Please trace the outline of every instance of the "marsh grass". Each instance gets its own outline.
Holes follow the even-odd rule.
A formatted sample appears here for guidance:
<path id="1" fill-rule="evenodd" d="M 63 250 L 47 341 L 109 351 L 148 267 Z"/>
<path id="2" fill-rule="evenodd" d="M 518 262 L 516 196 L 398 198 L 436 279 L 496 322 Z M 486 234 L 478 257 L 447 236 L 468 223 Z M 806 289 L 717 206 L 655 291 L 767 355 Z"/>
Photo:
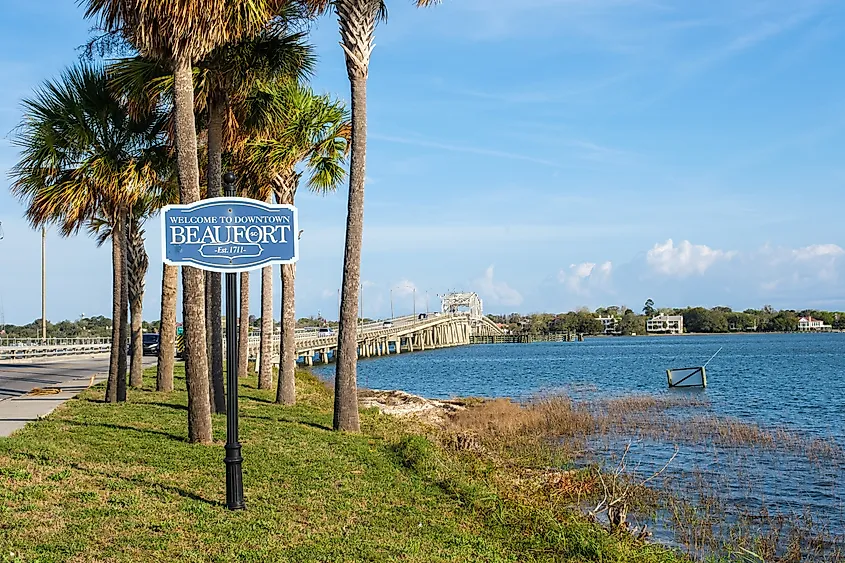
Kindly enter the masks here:
<path id="1" fill-rule="evenodd" d="M 444 444 L 454 444 L 458 435 L 472 451 L 546 475 L 544 486 L 552 501 L 588 511 L 602 495 L 598 474 L 615 478 L 611 489 L 629 491 L 627 502 L 636 522 L 658 523 L 669 529 L 676 545 L 700 559 L 724 556 L 730 560 L 796 563 L 800 561 L 845 562 L 845 538 L 807 510 L 791 513 L 763 503 L 737 504 L 727 498 L 758 498 L 767 492 L 759 490 L 756 475 L 747 468 L 790 460 L 809 462 L 809 467 L 841 467 L 845 459 L 842 448 L 834 441 L 810 437 L 782 427 L 767 427 L 709 413 L 709 403 L 690 395 L 656 397 L 636 396 L 577 403 L 564 395 L 553 395 L 519 403 L 503 399 L 491 400 L 454 415 L 444 433 Z M 628 471 L 615 475 L 620 452 L 630 440 L 661 444 L 678 444 L 715 449 L 723 459 L 721 472 L 704 474 L 691 468 L 676 471 L 643 487 L 642 482 L 650 473 L 633 464 Z M 592 464 L 574 470 L 572 460 L 593 459 Z M 596 440 L 605 442 L 604 457 L 596 457 Z"/>
<path id="2" fill-rule="evenodd" d="M 502 398 L 483 402 L 452 417 L 449 431 L 470 433 L 488 445 L 497 443 L 510 444 L 514 436 L 533 437 L 558 437 L 564 444 L 580 449 L 585 438 L 598 435 L 622 435 L 671 443 L 705 444 L 729 447 L 748 447 L 801 453 L 813 461 L 845 459 L 845 451 L 832 439 L 809 437 L 783 427 L 765 427 L 726 416 L 691 414 L 681 416 L 668 412 L 681 409 L 690 414 L 710 406 L 708 401 L 688 396 L 656 396 L 640 395 L 589 402 L 575 402 L 563 394 L 532 399 L 521 403 Z"/>

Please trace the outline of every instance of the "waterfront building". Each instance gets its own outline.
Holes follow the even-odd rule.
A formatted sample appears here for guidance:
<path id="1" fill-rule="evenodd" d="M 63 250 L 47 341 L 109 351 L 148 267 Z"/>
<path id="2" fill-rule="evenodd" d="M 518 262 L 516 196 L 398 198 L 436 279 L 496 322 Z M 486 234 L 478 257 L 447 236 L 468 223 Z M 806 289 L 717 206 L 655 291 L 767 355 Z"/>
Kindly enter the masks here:
<path id="1" fill-rule="evenodd" d="M 647 321 L 647 332 L 652 333 L 677 334 L 683 334 L 683 316 L 679 315 L 665 315 L 661 314 Z"/>
<path id="2" fill-rule="evenodd" d="M 596 318 L 602 323 L 603 327 L 603 334 L 608 335 L 615 335 L 620 333 L 618 327 L 619 319 L 613 316 L 609 316 L 605 317 L 599 316 Z"/>
<path id="3" fill-rule="evenodd" d="M 798 331 L 823 331 L 832 329 L 831 325 L 825 324 L 822 320 L 816 319 L 811 316 L 801 317 L 798 323 Z"/>

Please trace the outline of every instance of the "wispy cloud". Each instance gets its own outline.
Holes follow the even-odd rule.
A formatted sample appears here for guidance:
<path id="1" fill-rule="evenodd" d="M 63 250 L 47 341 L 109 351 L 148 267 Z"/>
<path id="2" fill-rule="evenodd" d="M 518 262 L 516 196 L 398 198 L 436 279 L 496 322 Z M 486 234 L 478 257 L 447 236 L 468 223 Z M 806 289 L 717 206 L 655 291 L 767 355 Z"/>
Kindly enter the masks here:
<path id="1" fill-rule="evenodd" d="M 377 134 L 371 134 L 370 139 L 386 142 L 403 144 L 446 151 L 473 154 L 498 158 L 504 158 L 525 161 L 557 168 L 562 168 L 561 164 L 557 162 L 528 155 L 479 147 L 451 144 L 415 138 L 400 137 Z"/>

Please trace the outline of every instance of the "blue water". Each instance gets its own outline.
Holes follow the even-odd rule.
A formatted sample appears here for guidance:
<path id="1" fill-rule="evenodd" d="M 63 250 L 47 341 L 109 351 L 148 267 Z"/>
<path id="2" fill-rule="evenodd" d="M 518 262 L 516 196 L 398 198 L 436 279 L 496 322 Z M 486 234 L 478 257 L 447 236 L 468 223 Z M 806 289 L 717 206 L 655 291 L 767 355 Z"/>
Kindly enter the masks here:
<path id="1" fill-rule="evenodd" d="M 359 361 L 358 385 L 374 389 L 398 389 L 431 398 L 473 396 L 523 399 L 547 393 L 564 392 L 575 399 L 586 400 L 631 394 L 657 394 L 688 393 L 707 400 L 711 405 L 696 414 L 729 416 L 765 427 L 784 427 L 800 435 L 832 440 L 845 449 L 845 333 L 779 334 L 597 338 L 571 343 L 502 344 L 460 347 Z M 755 510 L 764 507 L 771 513 L 793 514 L 809 507 L 815 519 L 832 533 L 845 538 L 845 461 L 841 458 L 811 462 L 799 452 L 762 451 L 689 443 L 680 445 L 679 455 L 666 475 L 678 490 L 692 489 L 693 475 L 712 481 L 713 489 L 737 509 Z M 722 349 L 707 366 L 707 389 L 668 390 L 665 369 L 703 365 L 718 349 Z M 659 469 L 672 453 L 674 445 L 648 442 L 636 444 L 631 454 L 645 473 Z M 656 522 L 655 538 L 677 544 L 669 525 Z M 600 438 L 607 454 L 623 450 L 625 439 Z M 334 376 L 334 366 L 322 366 L 314 370 L 325 378 Z"/>
<path id="2" fill-rule="evenodd" d="M 432 398 L 468 396 L 525 398 L 545 392 L 565 391 L 576 398 L 589 398 L 630 393 L 699 393 L 712 403 L 713 412 L 767 425 L 781 425 L 835 440 L 845 447 L 845 333 L 821 334 L 775 334 L 651 337 L 594 338 L 583 342 L 485 345 L 452 348 L 359 361 L 358 385 L 375 389 L 397 389 Z M 721 347 L 721 351 L 707 366 L 707 390 L 668 390 L 665 369 L 702 365 Z M 334 366 L 314 368 L 318 374 L 329 377 L 334 375 Z"/>

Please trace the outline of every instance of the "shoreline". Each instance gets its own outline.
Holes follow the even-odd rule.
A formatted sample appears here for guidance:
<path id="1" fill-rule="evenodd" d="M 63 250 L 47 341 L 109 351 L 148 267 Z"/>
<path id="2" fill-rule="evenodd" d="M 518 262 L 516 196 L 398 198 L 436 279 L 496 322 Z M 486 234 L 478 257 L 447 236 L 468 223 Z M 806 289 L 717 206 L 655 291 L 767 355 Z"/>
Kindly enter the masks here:
<path id="1" fill-rule="evenodd" d="M 623 527 L 635 534 L 646 533 L 648 525 L 654 528 L 655 542 L 668 548 L 684 547 L 683 551 L 697 557 L 718 556 L 728 536 L 702 549 L 687 543 L 681 525 L 686 517 L 669 514 L 666 507 L 678 505 L 685 507 L 679 514 L 703 514 L 702 529 L 719 529 L 719 522 L 735 522 L 744 548 L 750 547 L 756 537 L 763 537 L 775 526 L 780 526 L 784 534 L 800 533 L 808 543 L 829 544 L 845 552 L 845 528 L 825 531 L 827 519 L 820 513 L 811 512 L 816 524 L 803 522 L 804 515 L 789 514 L 790 495 L 770 497 L 759 515 L 749 509 L 731 509 L 727 499 L 735 494 L 721 488 L 734 481 L 729 471 L 696 494 L 707 494 L 712 500 L 704 507 L 700 507 L 691 492 L 681 493 L 675 488 L 681 485 L 688 488 L 695 481 L 694 476 L 700 469 L 696 460 L 707 450 L 722 452 L 714 455 L 730 460 L 732 455 L 741 455 L 745 461 L 735 468 L 741 473 L 744 462 L 765 471 L 768 464 L 779 458 L 781 463 L 804 463 L 817 468 L 825 466 L 845 468 L 845 451 L 839 445 L 774 426 L 768 427 L 751 422 L 736 421 L 726 416 L 708 414 L 714 436 L 723 436 L 714 442 L 706 433 L 690 441 L 681 440 L 680 449 L 686 452 L 686 460 L 676 467 L 671 468 L 671 444 L 682 438 L 686 427 L 680 423 L 669 436 L 649 435 L 655 427 L 662 426 L 675 417 L 663 413 L 673 408 L 693 409 L 707 404 L 694 399 L 637 393 L 630 393 L 625 396 L 591 402 L 610 412 L 626 409 L 617 421 L 617 430 L 597 434 L 587 441 L 599 440 L 591 445 L 586 443 L 576 447 L 578 454 L 572 458 L 572 449 L 561 448 L 566 463 L 545 468 L 540 474 L 549 481 L 566 482 L 565 488 L 571 487 L 572 475 L 595 480 L 597 468 L 602 467 L 613 476 L 615 463 L 623 463 L 631 444 L 624 429 L 640 435 L 645 453 L 653 448 L 646 445 L 653 441 L 669 460 L 670 474 L 674 476 L 670 482 L 655 482 L 646 489 L 641 489 L 636 495 L 650 500 L 639 510 L 634 507 L 642 501 L 631 498 L 628 521 Z M 401 391 L 368 390 L 361 393 L 366 397 L 362 405 L 377 407 L 382 414 L 393 415 L 405 420 L 413 419 L 416 410 L 423 414 L 422 421 L 429 424 L 435 419 L 438 431 L 455 432 L 452 421 L 457 418 L 480 418 L 467 432 L 459 432 L 452 438 L 479 453 L 492 449 L 502 454 L 497 448 L 519 451 L 519 445 L 501 443 L 503 436 L 511 435 L 510 440 L 519 440 L 520 433 L 513 430 L 515 413 L 531 403 L 513 401 L 508 398 L 458 398 L 450 400 L 429 399 Z M 645 474 L 621 472 L 623 481 L 631 480 L 642 485 L 664 471 L 658 459 L 644 466 Z M 547 438 L 557 435 L 557 440 L 567 441 L 579 433 L 569 430 L 546 434 Z M 567 401 L 557 404 L 566 410 L 565 419 L 578 411 L 577 403 Z M 581 515 L 595 519 L 590 507 L 581 506 Z M 714 506 L 721 506 L 722 516 L 708 515 Z M 553 403 L 558 399 L 550 397 L 538 401 L 540 405 Z M 529 470 L 516 462 L 513 469 L 518 472 Z M 807 555 L 823 560 L 821 551 Z M 561 415 L 545 410 L 545 418 Z M 609 448 L 600 445 L 607 440 L 616 445 Z M 490 416 L 472 413 L 476 408 L 480 414 L 490 409 Z M 610 523 L 606 516 L 600 520 L 606 527 Z M 432 410 L 443 409 L 438 416 L 432 416 Z M 529 440 L 536 437 L 530 430 L 527 435 Z M 696 524 L 691 521 L 684 525 L 695 528 Z M 649 420 L 639 431 L 637 425 Z M 494 441 L 491 449 L 487 444 L 487 439 Z M 845 561 L 834 558 L 823 561 Z M 622 462 L 617 458 L 622 449 Z M 782 544 L 770 549 L 783 549 Z"/>

